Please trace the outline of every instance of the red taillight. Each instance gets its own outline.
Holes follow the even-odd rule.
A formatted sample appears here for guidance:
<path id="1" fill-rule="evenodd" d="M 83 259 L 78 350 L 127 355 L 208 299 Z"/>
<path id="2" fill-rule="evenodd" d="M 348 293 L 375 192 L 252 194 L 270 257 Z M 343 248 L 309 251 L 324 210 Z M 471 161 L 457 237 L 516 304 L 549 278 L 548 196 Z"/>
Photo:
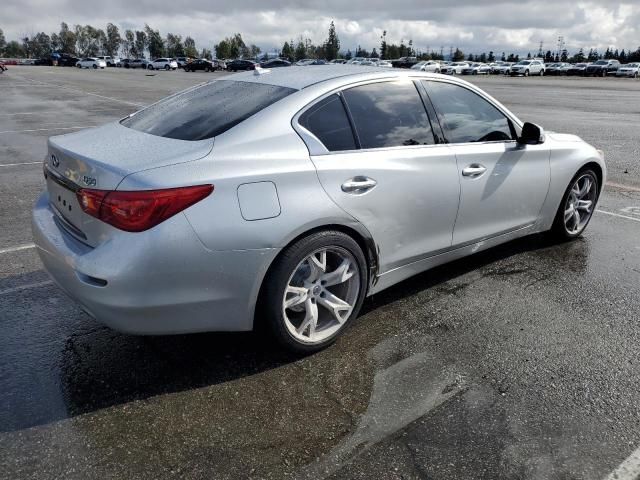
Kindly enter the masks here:
<path id="1" fill-rule="evenodd" d="M 88 189 L 82 189 L 77 192 L 77 197 L 81 207 L 86 213 L 107 223 L 119 229 L 131 232 L 140 232 L 151 228 L 210 195 L 214 189 L 213 185 L 193 186 L 158 190 L 136 191 L 111 191 Z"/>

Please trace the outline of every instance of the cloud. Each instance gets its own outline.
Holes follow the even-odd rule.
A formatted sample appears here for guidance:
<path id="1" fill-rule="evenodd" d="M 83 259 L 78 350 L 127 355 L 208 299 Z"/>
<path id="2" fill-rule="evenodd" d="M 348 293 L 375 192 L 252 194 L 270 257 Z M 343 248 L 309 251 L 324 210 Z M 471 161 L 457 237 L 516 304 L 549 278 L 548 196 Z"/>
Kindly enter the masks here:
<path id="1" fill-rule="evenodd" d="M 464 52 L 503 51 L 520 53 L 535 52 L 542 40 L 544 49 L 555 50 L 558 36 L 563 35 L 570 52 L 581 48 L 637 48 L 640 20 L 640 5 L 636 3 L 622 3 L 606 0 L 578 2 L 567 0 L 509 0 L 499 1 L 477 0 L 383 0 L 327 0 L 323 2 L 305 0 L 187 0 L 179 2 L 167 0 L 111 0 L 4 0 L 0 25 L 8 39 L 15 39 L 41 31 L 49 33 L 58 30 L 60 22 L 88 24 L 104 28 L 109 21 L 123 28 L 142 28 L 146 22 L 164 35 L 169 32 L 193 36 L 199 48 L 212 48 L 220 39 L 239 31 L 247 43 L 256 43 L 263 51 L 280 48 L 284 41 L 304 37 L 318 43 L 325 39 L 329 22 L 334 19 L 343 49 L 354 49 L 359 45 L 368 49 L 379 46 L 381 33 L 386 29 L 388 41 L 395 42 L 412 39 L 414 47 L 420 50 L 460 47 Z"/>

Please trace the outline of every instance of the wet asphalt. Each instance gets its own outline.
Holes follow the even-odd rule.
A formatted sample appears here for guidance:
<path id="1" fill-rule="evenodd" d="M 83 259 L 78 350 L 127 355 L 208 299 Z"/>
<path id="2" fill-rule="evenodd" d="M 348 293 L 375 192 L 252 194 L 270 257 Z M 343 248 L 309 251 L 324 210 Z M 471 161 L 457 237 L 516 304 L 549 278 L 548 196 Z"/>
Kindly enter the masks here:
<path id="1" fill-rule="evenodd" d="M 640 82 L 625 79 L 481 78 L 472 79 L 525 120 L 535 121 L 550 130 L 576 133 L 606 152 L 612 185 L 606 187 L 599 209 L 582 239 L 557 245 L 540 235 L 526 238 L 422 274 L 367 300 L 361 315 L 332 348 L 303 359 L 280 352 L 259 334 L 205 334 L 151 338 L 122 335 L 94 322 L 50 282 L 30 244 L 29 210 L 43 184 L 41 165 L 48 136 L 115 120 L 170 93 L 222 74 L 109 70 L 97 71 L 42 67 L 11 67 L 0 79 L 0 478 L 109 478 L 554 479 L 603 479 L 640 446 L 640 166 L 638 152 Z"/>

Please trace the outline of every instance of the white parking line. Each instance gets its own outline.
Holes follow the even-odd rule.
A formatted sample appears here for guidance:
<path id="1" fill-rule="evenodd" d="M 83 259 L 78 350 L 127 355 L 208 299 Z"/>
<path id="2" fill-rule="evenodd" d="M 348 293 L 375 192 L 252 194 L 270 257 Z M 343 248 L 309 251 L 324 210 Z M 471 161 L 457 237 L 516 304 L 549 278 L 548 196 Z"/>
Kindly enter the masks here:
<path id="1" fill-rule="evenodd" d="M 625 190 L 629 191 L 640 192 L 640 188 L 611 182 L 608 182 L 604 185 L 608 186 Z"/>
<path id="2" fill-rule="evenodd" d="M 623 215 L 598 209 L 597 208 L 596 212 L 605 214 L 616 217 L 630 220 L 638 222 L 640 222 L 640 218 Z"/>
<path id="3" fill-rule="evenodd" d="M 11 253 L 24 250 L 35 248 L 35 244 L 26 244 L 24 245 L 0 249 L 0 254 Z"/>
<path id="4" fill-rule="evenodd" d="M 68 87 L 64 85 L 55 84 L 32 79 L 24 77 L 18 77 L 28 81 L 33 82 L 34 87 L 40 85 L 56 87 L 67 90 L 73 92 L 101 98 L 138 107 L 144 107 L 145 105 L 116 98 L 85 91 L 79 89 Z"/>
<path id="5" fill-rule="evenodd" d="M 53 284 L 51 280 L 46 281 L 38 282 L 11 288 L 3 290 L 0 290 L 0 296 L 13 293 L 20 291 L 38 287 L 45 286 Z"/>
<path id="6" fill-rule="evenodd" d="M 612 472 L 607 476 L 605 480 L 638 480 L 640 477 L 640 448 L 638 448 Z"/>
<path id="7" fill-rule="evenodd" d="M 40 164 L 44 163 L 41 161 L 37 161 L 39 162 L 26 162 L 7 164 L 0 164 L 0 167 L 7 167 L 14 166 L 29 165 Z"/>
<path id="8" fill-rule="evenodd" d="M 94 124 L 89 126 L 81 126 L 59 127 L 55 127 L 36 129 L 18 130 L 0 131 L 0 134 L 17 133 L 23 133 L 43 131 L 59 130 L 63 130 L 82 129 L 94 127 Z"/>

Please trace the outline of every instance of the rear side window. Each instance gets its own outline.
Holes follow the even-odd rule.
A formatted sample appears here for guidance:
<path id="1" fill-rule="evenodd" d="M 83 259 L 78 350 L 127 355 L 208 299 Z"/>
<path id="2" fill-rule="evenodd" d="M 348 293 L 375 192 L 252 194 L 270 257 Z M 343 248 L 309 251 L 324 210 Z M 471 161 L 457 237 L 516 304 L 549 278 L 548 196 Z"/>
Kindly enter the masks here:
<path id="1" fill-rule="evenodd" d="M 124 126 L 146 133 L 168 138 L 193 141 L 207 139 L 221 134 L 260 111 L 296 91 L 292 88 L 248 82 L 219 80 L 165 99 L 121 121 Z"/>
<path id="2" fill-rule="evenodd" d="M 447 83 L 430 81 L 424 81 L 430 98 L 437 112 L 440 123 L 444 131 L 448 143 L 462 143 L 512 140 L 514 136 L 510 122 L 505 115 L 489 102 L 475 93 L 463 87 Z"/>
<path id="3" fill-rule="evenodd" d="M 348 106 L 360 144 L 361 148 L 374 148 L 434 144 L 434 138 L 426 111 L 414 83 L 410 81 L 386 82 L 369 84 L 351 88 L 342 92 Z"/>
<path id="4" fill-rule="evenodd" d="M 356 145 L 351 127 L 341 99 L 336 93 L 315 104 L 303 113 L 298 120 L 299 124 L 312 133 L 320 140 L 329 151 L 339 151 L 356 149 Z"/>

